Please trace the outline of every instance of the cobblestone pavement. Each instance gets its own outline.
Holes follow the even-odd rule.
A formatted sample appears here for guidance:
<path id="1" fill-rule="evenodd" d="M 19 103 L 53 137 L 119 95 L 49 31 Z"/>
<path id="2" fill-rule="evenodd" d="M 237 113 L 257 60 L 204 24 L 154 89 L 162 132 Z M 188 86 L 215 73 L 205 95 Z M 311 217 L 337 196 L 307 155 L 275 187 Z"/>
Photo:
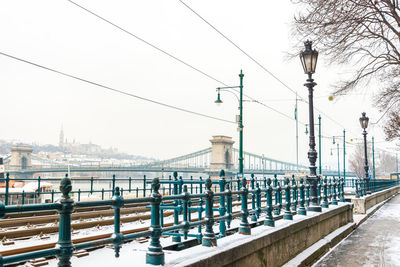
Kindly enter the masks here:
<path id="1" fill-rule="evenodd" d="M 362 224 L 348 237 L 340 243 L 324 257 L 314 265 L 319 267 L 328 266 L 341 266 L 346 267 L 369 266 L 400 266 L 400 193 L 384 205 L 374 214 Z"/>

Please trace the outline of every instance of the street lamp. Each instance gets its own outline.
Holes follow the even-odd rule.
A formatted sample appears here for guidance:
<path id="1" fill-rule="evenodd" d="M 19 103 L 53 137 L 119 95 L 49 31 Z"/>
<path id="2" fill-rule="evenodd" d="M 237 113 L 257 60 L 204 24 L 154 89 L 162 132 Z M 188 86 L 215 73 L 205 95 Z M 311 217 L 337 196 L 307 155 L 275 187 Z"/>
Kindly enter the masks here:
<path id="1" fill-rule="evenodd" d="M 312 74 L 316 72 L 315 71 L 316 66 L 318 57 L 318 52 L 314 49 L 312 51 L 312 42 L 307 40 L 304 44 L 306 49 L 300 53 L 300 58 L 304 71 L 308 76 L 307 82 L 303 85 L 308 88 L 309 94 L 309 128 L 310 126 L 309 145 L 308 157 L 310 164 L 310 173 L 307 177 L 307 182 L 311 185 L 310 189 L 310 199 L 311 201 L 309 206 L 307 209 L 310 211 L 322 212 L 322 207 L 318 204 L 317 185 L 319 178 L 316 173 L 317 166 L 315 165 L 317 157 L 317 153 L 315 149 L 314 120 L 313 105 L 313 88 L 316 84 L 312 78 Z"/>
<path id="2" fill-rule="evenodd" d="M 368 165 L 367 146 L 367 137 L 366 139 L 367 134 L 366 129 L 368 126 L 369 118 L 367 117 L 365 112 L 363 112 L 362 115 L 359 120 L 360 122 L 360 124 L 363 130 L 364 144 L 364 165 L 365 175 L 364 179 L 366 183 L 367 190 L 367 194 L 370 194 L 369 181 L 368 169 L 369 169 Z"/>
<path id="3" fill-rule="evenodd" d="M 239 116 L 237 116 L 238 129 L 239 133 L 239 169 L 238 174 L 242 176 L 243 178 L 243 124 L 243 79 L 244 75 L 241 70 L 239 75 L 240 81 L 240 85 L 238 86 L 217 87 L 218 96 L 217 94 L 217 100 L 214 102 L 218 105 L 222 104 L 223 103 L 220 96 L 220 91 L 225 91 L 225 90 L 234 94 L 237 99 L 239 103 Z M 234 93 L 230 91 L 229 90 L 229 89 L 233 89 L 235 88 L 239 88 L 239 97 Z"/>

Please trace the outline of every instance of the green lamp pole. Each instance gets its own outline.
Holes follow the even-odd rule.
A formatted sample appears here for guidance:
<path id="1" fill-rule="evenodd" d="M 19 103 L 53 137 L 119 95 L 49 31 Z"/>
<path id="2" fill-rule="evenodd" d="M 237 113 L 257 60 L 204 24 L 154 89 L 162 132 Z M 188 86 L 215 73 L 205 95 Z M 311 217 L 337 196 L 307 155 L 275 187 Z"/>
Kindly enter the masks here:
<path id="1" fill-rule="evenodd" d="M 243 174 L 243 159 L 244 161 L 243 154 L 243 102 L 243 79 L 244 75 L 241 69 L 239 76 L 240 80 L 240 84 L 239 86 L 235 86 L 219 87 L 217 89 L 218 94 L 217 95 L 217 100 L 214 102 L 218 105 L 223 103 L 220 96 L 220 91 L 224 91 L 225 90 L 235 95 L 235 96 L 238 100 L 239 104 L 239 115 L 237 121 L 238 125 L 239 137 L 239 168 L 238 172 L 239 174 Z M 228 90 L 230 89 L 234 89 L 235 88 L 239 88 L 239 99 L 237 96 L 234 92 Z"/>
<path id="2" fill-rule="evenodd" d="M 345 184 L 346 175 L 345 162 L 346 155 L 346 152 L 345 147 L 346 149 L 345 142 L 345 128 L 343 131 L 343 180 Z"/>
<path id="3" fill-rule="evenodd" d="M 319 124 L 319 173 L 321 176 L 322 172 L 321 156 L 322 155 L 321 152 L 321 117 L 319 114 L 318 118 Z"/>
<path id="4" fill-rule="evenodd" d="M 373 177 L 374 181 L 376 179 L 375 168 L 375 162 L 374 147 L 374 137 L 372 137 L 372 150 L 373 166 Z M 397 157 L 397 154 L 396 155 Z"/>
<path id="5" fill-rule="evenodd" d="M 240 79 L 240 87 L 239 85 L 240 91 L 240 95 L 239 108 L 240 112 L 238 125 L 239 135 L 239 173 L 242 174 L 243 174 L 243 79 L 244 75 L 241 70 L 239 75 Z"/>

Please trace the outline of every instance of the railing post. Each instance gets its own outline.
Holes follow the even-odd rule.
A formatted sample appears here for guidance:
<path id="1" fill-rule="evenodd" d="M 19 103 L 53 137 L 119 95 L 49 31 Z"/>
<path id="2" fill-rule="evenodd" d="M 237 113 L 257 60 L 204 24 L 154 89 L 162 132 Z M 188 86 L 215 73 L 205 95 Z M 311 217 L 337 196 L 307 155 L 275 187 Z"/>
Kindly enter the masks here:
<path id="1" fill-rule="evenodd" d="M 306 179 L 305 187 L 306 199 L 306 203 L 307 207 L 310 206 L 310 187 L 311 187 L 308 181 Z"/>
<path id="2" fill-rule="evenodd" d="M 60 201 L 61 206 L 59 210 L 59 236 L 58 241 L 56 246 L 59 250 L 58 259 L 59 257 L 58 267 L 71 267 L 70 258 L 72 257 L 74 248 L 72 243 L 71 236 L 71 214 L 74 209 L 74 201 L 70 198 L 69 194 L 72 189 L 72 185 L 71 180 L 67 175 L 62 179 L 59 187 L 62 194 Z"/>
<path id="3" fill-rule="evenodd" d="M 129 193 L 131 193 L 132 183 L 132 179 L 133 178 L 129 177 Z"/>
<path id="4" fill-rule="evenodd" d="M 345 181 L 344 178 L 340 178 L 339 181 L 339 189 L 338 191 L 340 192 L 339 195 L 340 202 L 345 202 L 344 193 L 344 185 Z"/>
<path id="5" fill-rule="evenodd" d="M 160 183 L 158 178 L 154 178 L 152 181 L 152 185 L 151 204 L 151 239 L 146 256 L 146 263 L 156 265 L 164 265 L 165 261 L 164 254 L 162 247 L 160 243 L 160 239 L 162 232 L 160 224 L 160 205 L 162 198 L 158 191 L 160 187 Z"/>
<path id="6" fill-rule="evenodd" d="M 146 195 L 146 175 L 144 175 L 143 178 L 143 197 L 147 196 Z"/>
<path id="7" fill-rule="evenodd" d="M 38 176 L 38 181 L 37 186 L 38 184 L 37 193 L 38 191 L 38 196 L 40 199 L 41 189 L 41 178 L 42 177 Z"/>
<path id="8" fill-rule="evenodd" d="M 124 236 L 120 232 L 120 208 L 124 206 L 124 202 L 123 198 L 120 193 L 120 188 L 116 186 L 114 193 L 114 195 L 112 199 L 112 207 L 114 210 L 114 232 L 111 237 L 112 239 L 113 237 L 113 244 L 115 253 L 115 257 L 119 257 L 119 254 L 120 248 L 124 241 Z"/>
<path id="9" fill-rule="evenodd" d="M 183 194 L 182 192 L 183 198 L 183 221 L 182 223 L 184 227 L 183 228 L 184 237 L 185 241 L 187 239 L 190 226 L 189 220 L 188 217 L 189 210 L 188 208 L 190 197 L 190 195 L 188 191 L 187 185 L 184 185 L 183 190 Z"/>
<path id="10" fill-rule="evenodd" d="M 52 201 L 50 202 L 54 203 L 54 188 L 51 193 Z M 24 194 L 24 191 L 23 192 Z"/>
<path id="11" fill-rule="evenodd" d="M 78 190 L 78 202 L 80 202 L 81 192 L 80 187 Z"/>
<path id="12" fill-rule="evenodd" d="M 275 226 L 274 221 L 272 214 L 273 208 L 273 204 L 272 199 L 273 189 L 271 186 L 271 179 L 269 178 L 267 179 L 266 194 L 266 218 L 264 222 L 264 225 L 273 227 Z"/>
<path id="13" fill-rule="evenodd" d="M 360 196 L 360 187 L 359 189 L 360 185 L 359 179 L 357 179 L 356 182 L 356 198 L 360 198 L 361 194 Z"/>
<path id="14" fill-rule="evenodd" d="M 9 199 L 9 183 L 10 179 L 9 177 L 9 173 L 6 173 L 6 178 L 5 182 L 6 180 L 5 187 L 5 203 L 3 204 L 8 205 Z"/>
<path id="15" fill-rule="evenodd" d="M 298 187 L 296 183 L 295 177 L 296 176 L 292 175 L 292 181 L 291 179 L 292 185 L 293 194 L 292 201 L 292 210 L 295 211 L 297 210 L 298 202 Z"/>
<path id="16" fill-rule="evenodd" d="M 169 183 L 169 188 L 168 195 L 171 195 L 171 188 L 172 190 L 171 185 L 172 185 L 171 181 L 172 179 L 170 174 L 168 179 L 169 181 L 168 185 Z"/>
<path id="17" fill-rule="evenodd" d="M 257 181 L 256 186 L 256 207 L 257 207 L 256 211 L 257 219 L 259 219 L 262 211 L 261 210 L 261 189 L 259 184 Z"/>
<path id="18" fill-rule="evenodd" d="M 193 185 L 191 182 L 190 187 L 190 193 L 193 194 Z M 190 176 L 190 180 L 193 181 L 193 176 Z"/>
<path id="19" fill-rule="evenodd" d="M 116 182 L 115 178 L 116 180 L 115 173 L 112 177 L 112 196 L 114 195 Z"/>
<path id="20" fill-rule="evenodd" d="M 104 200 L 104 188 L 103 187 L 101 192 L 102 194 L 102 200 Z"/>
<path id="21" fill-rule="evenodd" d="M 321 195 L 321 188 L 323 184 L 323 178 L 319 179 L 320 182 L 318 182 L 317 187 L 317 201 L 318 205 L 321 205 L 322 196 Z"/>
<path id="22" fill-rule="evenodd" d="M 250 224 L 249 226 L 248 219 L 248 214 L 249 216 L 248 207 L 248 200 L 247 202 L 248 196 L 248 192 L 246 179 L 242 173 L 243 177 L 242 178 L 242 187 L 241 192 L 242 190 L 241 197 L 241 212 L 243 213 L 241 217 L 241 222 L 239 228 L 239 234 L 248 235 L 250 235 L 251 231 Z"/>
<path id="23" fill-rule="evenodd" d="M 289 178 L 285 178 L 284 184 L 285 196 L 285 211 L 283 217 L 283 219 L 289 220 L 293 220 L 293 215 L 292 215 L 290 207 L 291 207 L 290 190 L 290 183 Z"/>
<path id="24" fill-rule="evenodd" d="M 232 220 L 232 194 L 231 189 L 229 185 L 229 184 L 226 185 L 227 194 L 226 209 L 228 214 L 227 225 L 229 229 L 230 225 L 230 224 Z M 231 184 L 232 186 L 232 183 Z"/>
<path id="25" fill-rule="evenodd" d="M 338 180 L 334 179 L 332 183 L 332 205 L 338 205 L 337 197 L 337 193 L 336 192 L 338 191 L 336 191 L 339 179 Z"/>
<path id="26" fill-rule="evenodd" d="M 179 202 L 178 200 L 174 200 L 174 208 L 175 206 L 174 213 L 174 225 L 178 225 L 179 223 L 179 213 L 178 208 L 180 207 Z M 173 187 L 174 195 L 178 195 L 178 174 L 175 170 L 173 174 L 174 178 L 174 185 Z M 172 236 L 172 241 L 175 242 L 181 242 L 181 237 L 179 236 Z M 177 232 L 179 231 L 174 231 Z"/>
<path id="27" fill-rule="evenodd" d="M 226 185 L 225 174 L 224 170 L 221 170 L 219 174 L 220 178 L 219 180 L 220 192 L 224 192 L 225 190 Z M 225 216 L 226 211 L 225 204 L 225 195 L 224 197 L 223 195 L 219 197 L 220 203 L 219 212 L 220 216 Z M 222 237 L 226 236 L 226 229 L 225 220 L 220 220 L 219 223 L 220 236 Z"/>
<path id="28" fill-rule="evenodd" d="M 208 177 L 205 183 L 206 189 L 206 206 L 205 211 L 206 227 L 204 235 L 202 241 L 202 245 L 205 246 L 209 247 L 216 246 L 217 242 L 215 234 L 213 230 L 214 219 L 213 212 L 213 199 L 214 193 L 211 189 L 212 185 L 212 181 Z"/>
<path id="29" fill-rule="evenodd" d="M 321 206 L 321 207 L 326 208 L 330 207 L 329 206 L 328 197 L 328 193 L 327 189 L 328 191 L 327 177 L 325 176 L 326 177 L 322 179 L 323 183 L 323 200 Z"/>
<path id="30" fill-rule="evenodd" d="M 250 181 L 252 192 L 252 210 L 254 211 L 256 207 L 256 205 L 255 200 L 256 202 L 255 195 L 255 181 L 254 174 L 251 174 L 251 181 Z M 257 217 L 255 213 L 253 213 L 251 217 L 251 221 L 254 222 L 258 221 L 257 220 Z"/>
<path id="31" fill-rule="evenodd" d="M 92 176 L 90 180 L 91 182 L 90 189 L 90 193 L 92 196 L 93 192 L 93 181 L 94 183 L 93 178 Z"/>
<path id="32" fill-rule="evenodd" d="M 24 205 L 25 201 L 25 192 L 23 189 L 22 194 L 22 205 Z M 52 195 L 52 202 L 54 202 L 54 190 L 52 190 L 53 194 Z"/>
<path id="33" fill-rule="evenodd" d="M 273 182 L 273 186 L 275 193 L 275 204 L 276 206 L 275 215 L 280 215 L 280 210 L 279 206 L 280 198 L 280 187 L 277 179 L 277 175 L 275 173 L 274 175 Z"/>
<path id="34" fill-rule="evenodd" d="M 303 178 L 300 178 L 300 203 L 298 211 L 299 216 L 300 215 L 306 215 L 307 213 L 305 207 L 305 187 Z"/>

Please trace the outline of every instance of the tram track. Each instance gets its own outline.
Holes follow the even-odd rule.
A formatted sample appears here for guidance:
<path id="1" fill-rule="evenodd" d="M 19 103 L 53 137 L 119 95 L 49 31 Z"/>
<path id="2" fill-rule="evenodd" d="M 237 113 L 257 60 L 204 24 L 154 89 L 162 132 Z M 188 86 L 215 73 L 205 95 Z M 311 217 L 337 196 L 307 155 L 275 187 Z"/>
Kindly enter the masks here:
<path id="1" fill-rule="evenodd" d="M 9 249 L 0 251 L 1 257 L 17 255 L 24 253 L 32 252 L 41 250 L 54 248 L 58 242 L 51 241 L 53 242 L 47 242 L 37 245 L 32 245 L 24 247 L 14 248 Z M 94 241 L 110 237 L 114 232 L 108 232 L 110 233 L 105 233 L 91 236 L 83 237 L 72 238 L 72 242 L 74 245 L 86 242 Z M 121 233 L 125 235 L 139 232 L 146 231 L 151 227 L 148 226 L 138 228 L 126 230 L 122 230 Z M 164 223 L 164 227 L 172 226 L 174 222 Z M 198 221 L 198 218 L 194 218 L 189 221 L 194 222 Z M 233 206 L 239 206 L 241 203 L 233 203 Z M 232 214 L 236 214 L 242 211 L 233 211 Z M 53 230 L 58 231 L 58 227 L 55 226 Z M 174 212 L 163 212 L 165 213 L 169 213 L 170 216 Z M 152 216 L 149 214 L 148 219 Z M 217 213 L 214 217 L 218 217 Z M 193 214 L 196 211 L 192 211 Z M 122 217 L 121 220 L 122 222 Z M 103 247 L 105 246 L 100 246 Z"/>

